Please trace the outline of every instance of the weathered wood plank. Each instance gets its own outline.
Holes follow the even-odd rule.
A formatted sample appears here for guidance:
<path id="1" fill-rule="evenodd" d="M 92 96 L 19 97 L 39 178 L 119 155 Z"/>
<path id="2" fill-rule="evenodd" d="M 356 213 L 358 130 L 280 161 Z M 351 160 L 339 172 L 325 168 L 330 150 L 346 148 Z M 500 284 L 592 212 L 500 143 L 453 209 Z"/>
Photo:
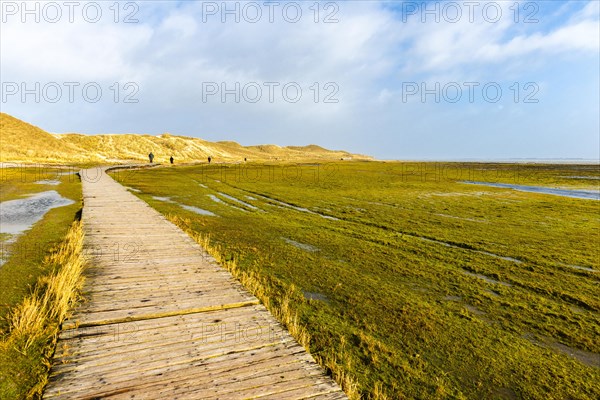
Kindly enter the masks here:
<path id="1" fill-rule="evenodd" d="M 274 341 L 282 340 L 288 336 L 279 323 L 257 313 L 247 313 L 257 306 L 203 313 L 180 315 L 158 319 L 137 321 L 108 325 L 85 327 L 62 331 L 61 336 L 62 342 L 69 347 L 75 347 L 80 350 L 91 351 L 96 350 L 102 346 L 110 346 L 113 350 L 123 346 L 127 346 L 134 351 L 139 343 L 147 343 L 157 340 L 163 340 L 163 337 L 194 329 L 190 335 L 182 334 L 182 340 L 201 337 L 204 341 L 221 340 L 225 345 L 225 341 L 239 340 L 255 342 L 261 340 Z M 56 353 L 60 355 L 60 346 Z M 210 317 L 203 317 L 206 313 Z M 71 353 L 70 348 L 66 353 Z"/>

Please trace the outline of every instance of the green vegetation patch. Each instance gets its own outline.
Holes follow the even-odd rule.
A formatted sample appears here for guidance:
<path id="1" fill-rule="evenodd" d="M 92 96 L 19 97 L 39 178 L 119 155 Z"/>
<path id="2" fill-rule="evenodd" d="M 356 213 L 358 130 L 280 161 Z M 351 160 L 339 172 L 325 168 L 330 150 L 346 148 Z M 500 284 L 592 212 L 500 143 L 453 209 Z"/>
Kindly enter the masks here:
<path id="1" fill-rule="evenodd" d="M 8 316 L 9 328 L 0 332 L 0 398 L 5 399 L 41 398 L 42 392 L 47 382 L 53 354 L 60 326 L 79 298 L 83 283 L 84 258 L 82 254 L 83 240 L 82 224 L 78 221 L 73 223 L 62 243 L 44 258 L 43 262 L 46 269 L 54 272 L 39 278 L 34 290 L 19 304 L 11 309 Z"/>
<path id="2" fill-rule="evenodd" d="M 185 227 L 207 238 L 223 253 L 221 259 L 236 259 L 239 270 L 261 276 L 273 301 L 291 296 L 290 306 L 310 335 L 310 352 L 337 376 L 341 370 L 357 383 L 359 393 L 377 398 L 599 398 L 600 317 L 598 244 L 600 240 L 600 202 L 462 183 L 467 180 L 594 190 L 600 170 L 597 165 L 548 165 L 425 163 L 342 162 L 336 163 L 205 165 L 201 166 L 118 171 L 112 175 L 164 215 L 177 216 Z M 215 215 L 200 214 L 198 208 Z"/>

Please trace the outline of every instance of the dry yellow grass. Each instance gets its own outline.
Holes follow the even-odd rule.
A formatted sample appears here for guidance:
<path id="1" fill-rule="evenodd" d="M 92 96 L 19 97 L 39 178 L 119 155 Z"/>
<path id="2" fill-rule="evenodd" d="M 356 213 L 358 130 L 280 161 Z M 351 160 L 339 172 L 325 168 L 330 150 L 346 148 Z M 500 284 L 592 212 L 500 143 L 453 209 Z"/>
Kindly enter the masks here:
<path id="1" fill-rule="evenodd" d="M 67 159 L 77 152 L 76 147 L 58 140 L 50 134 L 39 128 L 17 119 L 5 113 L 0 113 L 0 161 L 25 161 L 48 162 L 48 163 L 59 162 Z"/>
<path id="2" fill-rule="evenodd" d="M 40 278 L 32 294 L 10 312 L 9 317 L 10 326 L 9 331 L 4 333 L 0 342 L 0 353 L 7 355 L 13 352 L 18 353 L 18 357 L 3 359 L 3 364 L 0 375 L 20 373 L 24 365 L 42 363 L 46 368 L 37 368 L 33 375 L 27 377 L 27 394 L 21 393 L 28 398 L 39 398 L 47 382 L 47 376 L 60 325 L 66 318 L 78 299 L 84 281 L 83 276 L 84 260 L 82 255 L 83 237 L 83 230 L 80 222 L 75 222 L 72 226 L 61 245 L 46 258 L 44 262 L 56 272 Z"/>
<path id="3" fill-rule="evenodd" d="M 95 163 L 146 162 L 149 151 L 155 155 L 155 163 L 169 163 L 169 157 L 174 156 L 176 163 L 206 161 L 209 155 L 217 162 L 250 161 L 297 160 L 338 160 L 342 158 L 358 158 L 367 159 L 370 157 L 353 155 L 344 151 L 331 151 L 315 145 L 282 147 L 274 145 L 242 146 L 235 142 L 228 141 L 210 142 L 197 138 L 165 134 L 157 136 L 133 134 L 119 134 L 85 135 L 73 133 L 65 134 L 51 134 L 39 128 L 4 113 L 0 113 L 0 162 L 54 162 L 67 163 L 90 162 Z"/>

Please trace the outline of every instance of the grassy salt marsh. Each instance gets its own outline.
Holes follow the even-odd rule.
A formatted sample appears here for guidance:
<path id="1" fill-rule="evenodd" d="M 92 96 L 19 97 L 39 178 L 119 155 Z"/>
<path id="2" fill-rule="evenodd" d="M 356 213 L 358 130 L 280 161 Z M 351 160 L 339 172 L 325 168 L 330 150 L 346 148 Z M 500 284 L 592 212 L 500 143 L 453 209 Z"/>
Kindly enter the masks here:
<path id="1" fill-rule="evenodd" d="M 25 230 L 17 233 L 3 233 L 0 237 L 3 264 L 0 268 L 0 328 L 7 328 L 7 323 L 3 317 L 9 308 L 17 305 L 30 293 L 39 277 L 50 272 L 42 264 L 46 255 L 63 240 L 72 222 L 76 219 L 81 208 L 81 183 L 75 169 L 61 169 L 49 167 L 18 167 L 0 169 L 0 203 L 5 203 L 47 193 L 51 194 L 42 200 L 50 201 L 60 199 L 72 204 L 49 209 L 40 220 L 29 226 L 30 214 L 21 225 L 18 220 L 13 221 L 10 217 L 10 226 Z M 21 210 L 27 214 L 41 213 L 45 210 L 27 210 Z M 5 229 L 8 225 L 9 215 L 2 215 L 7 219 L 2 221 Z M 49 206 L 43 203 L 39 206 Z"/>
<path id="2" fill-rule="evenodd" d="M 327 164 L 219 165 L 113 172 L 113 176 L 162 213 L 170 216 L 185 228 L 207 237 L 226 260 L 235 260 L 238 269 L 258 277 L 262 291 L 276 304 L 286 293 L 310 336 L 310 351 L 354 392 L 379 398 L 595 398 L 599 397 L 600 317 L 599 278 L 600 202 L 463 183 L 468 180 L 570 189 L 598 190 L 600 171 L 597 165 L 423 164 L 417 163 L 344 162 Z"/>
<path id="3" fill-rule="evenodd" d="M 83 264 L 82 252 L 83 232 L 77 220 L 81 204 L 81 182 L 74 169 L 59 169 L 48 167 L 18 167 L 12 168 L 2 168 L 0 182 L 3 231 L 11 230 L 1 235 L 2 257 L 3 264 L 0 268 L 0 399 L 40 398 L 46 381 L 58 329 L 77 296 Z M 27 199 L 26 207 L 17 200 Z M 40 201 L 27 202 L 32 197 Z"/>

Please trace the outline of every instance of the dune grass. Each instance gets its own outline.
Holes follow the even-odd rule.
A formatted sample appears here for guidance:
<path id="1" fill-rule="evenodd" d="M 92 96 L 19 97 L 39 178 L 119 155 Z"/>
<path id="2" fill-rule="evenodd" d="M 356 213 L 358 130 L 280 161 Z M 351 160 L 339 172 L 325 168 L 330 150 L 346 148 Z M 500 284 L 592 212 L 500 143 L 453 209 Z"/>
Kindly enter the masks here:
<path id="1" fill-rule="evenodd" d="M 18 161 L 52 163 L 100 163 L 109 164 L 123 162 L 147 162 L 149 152 L 153 152 L 157 163 L 169 163 L 169 157 L 173 156 L 177 163 L 205 161 L 210 155 L 215 162 L 232 161 L 242 162 L 245 158 L 249 160 L 261 160 L 280 159 L 295 160 L 309 158 L 337 160 L 343 157 L 354 156 L 347 152 L 327 150 L 315 145 L 282 147 L 274 145 L 244 146 L 231 141 L 209 142 L 199 138 L 173 135 L 167 133 L 160 135 L 126 134 L 85 135 L 81 134 L 51 134 L 37 127 L 4 113 L 0 113 L 0 149 L 0 161 Z M 365 160 L 371 157 L 359 156 Z M 187 132 L 196 135 L 200 132 Z"/>
<path id="2" fill-rule="evenodd" d="M 263 303 L 279 305 L 287 298 L 287 311 L 307 333 L 309 351 L 344 385 L 344 379 L 355 385 L 353 398 L 571 398 L 594 399 L 600 395 L 598 362 L 600 327 L 600 305 L 597 294 L 600 267 L 597 246 L 600 236 L 600 202 L 462 184 L 461 180 L 471 180 L 593 189 L 600 172 L 598 166 L 538 166 L 495 164 L 422 164 L 358 162 L 352 163 L 236 166 L 174 168 L 114 173 L 117 180 L 142 192 L 134 193 L 161 212 L 181 219 L 186 230 L 209 239 L 222 261 L 235 260 L 236 269 L 260 282 Z M 217 216 L 198 215 L 182 208 L 180 204 L 202 208 Z M 160 200 L 169 196 L 173 203 Z"/>

